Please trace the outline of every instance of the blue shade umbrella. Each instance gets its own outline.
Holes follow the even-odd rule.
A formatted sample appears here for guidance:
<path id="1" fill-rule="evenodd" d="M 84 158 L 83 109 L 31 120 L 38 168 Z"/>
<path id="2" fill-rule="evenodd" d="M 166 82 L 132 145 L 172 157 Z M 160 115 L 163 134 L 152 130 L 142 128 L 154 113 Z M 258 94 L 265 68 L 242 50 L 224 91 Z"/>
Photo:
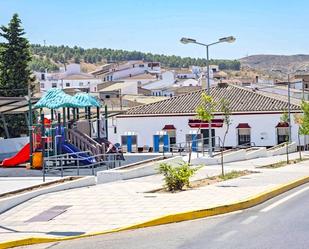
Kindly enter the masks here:
<path id="1" fill-rule="evenodd" d="M 101 107 L 101 104 L 99 100 L 92 96 L 86 93 L 78 93 L 73 96 L 73 97 L 78 103 L 84 107 Z"/>
<path id="2" fill-rule="evenodd" d="M 71 96 L 65 93 L 60 89 L 54 88 L 52 88 L 47 91 L 40 100 L 36 103 L 34 107 L 37 108 L 43 108 L 56 109 L 64 107 L 71 107 L 78 108 L 85 107 L 85 106 L 81 104 L 78 100 Z"/>

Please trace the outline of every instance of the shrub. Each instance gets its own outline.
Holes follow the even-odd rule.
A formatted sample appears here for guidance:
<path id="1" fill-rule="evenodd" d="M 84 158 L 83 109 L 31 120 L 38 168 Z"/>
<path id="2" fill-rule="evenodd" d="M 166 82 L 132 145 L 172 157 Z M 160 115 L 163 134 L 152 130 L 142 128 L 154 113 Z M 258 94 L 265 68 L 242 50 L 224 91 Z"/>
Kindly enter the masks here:
<path id="1" fill-rule="evenodd" d="M 161 163 L 159 168 L 159 172 L 163 174 L 164 178 L 165 184 L 169 191 L 171 191 L 182 190 L 184 186 L 185 186 L 189 187 L 190 181 L 189 182 L 190 178 L 191 177 L 195 174 L 198 169 L 199 168 L 191 168 L 189 164 L 188 163 L 184 163 L 179 166 L 175 167 L 165 163 Z"/>

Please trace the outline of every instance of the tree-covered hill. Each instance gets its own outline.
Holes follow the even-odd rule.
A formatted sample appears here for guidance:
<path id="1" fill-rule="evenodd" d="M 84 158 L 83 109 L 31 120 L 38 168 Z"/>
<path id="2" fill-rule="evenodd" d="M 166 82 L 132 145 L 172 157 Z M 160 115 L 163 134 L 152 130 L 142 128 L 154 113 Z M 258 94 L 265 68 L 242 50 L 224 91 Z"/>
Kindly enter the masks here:
<path id="1" fill-rule="evenodd" d="M 57 69 L 57 64 L 62 64 L 70 62 L 78 63 L 82 62 L 94 64 L 108 62 L 116 62 L 130 60 L 140 60 L 160 62 L 164 67 L 188 67 L 192 65 L 202 66 L 206 66 L 206 60 L 199 58 L 183 57 L 172 55 L 172 56 L 147 53 L 136 51 L 117 50 L 104 48 L 96 48 L 86 49 L 76 46 L 72 47 L 64 46 L 45 46 L 34 44 L 31 47 L 34 57 L 31 66 L 34 71 L 41 71 L 47 69 L 50 71 Z M 240 62 L 236 60 L 211 60 L 211 64 L 219 65 L 219 69 L 236 70 L 240 70 Z"/>

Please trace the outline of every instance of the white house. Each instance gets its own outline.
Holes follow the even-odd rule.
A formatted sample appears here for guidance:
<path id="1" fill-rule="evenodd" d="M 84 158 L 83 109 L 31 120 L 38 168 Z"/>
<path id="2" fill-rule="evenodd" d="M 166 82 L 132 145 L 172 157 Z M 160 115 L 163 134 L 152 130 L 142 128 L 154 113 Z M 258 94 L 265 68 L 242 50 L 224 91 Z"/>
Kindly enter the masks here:
<path id="1" fill-rule="evenodd" d="M 105 82 L 106 81 L 113 81 L 120 80 L 125 78 L 132 77 L 138 75 L 143 74 L 146 72 L 152 74 L 158 74 L 161 72 L 160 63 L 158 62 L 154 62 L 134 61 L 129 61 L 125 62 L 108 64 L 104 65 L 98 69 L 90 73 L 95 77 L 101 79 Z"/>
<path id="2" fill-rule="evenodd" d="M 40 84 L 40 92 L 44 92 L 51 88 L 55 88 L 68 89 L 66 88 L 82 89 L 93 92 L 97 92 L 97 85 L 103 81 L 96 78 L 90 74 L 85 73 L 81 72 L 80 64 L 70 64 L 65 68 L 61 68 L 59 73 L 50 73 L 44 72 L 40 73 L 36 72 L 36 76 Z"/>
<path id="3" fill-rule="evenodd" d="M 193 79 L 188 79 L 184 80 L 179 80 L 175 83 L 179 86 L 189 87 L 192 86 L 201 86 L 201 81 L 200 81 Z"/>
<path id="4" fill-rule="evenodd" d="M 159 76 L 158 80 L 148 82 L 143 84 L 142 82 L 141 86 L 145 89 L 147 89 L 149 90 L 161 88 L 166 87 L 172 87 L 175 82 L 175 76 L 173 72 L 171 71 L 166 71 L 162 73 Z"/>
<path id="5" fill-rule="evenodd" d="M 223 84 L 211 88 L 211 95 L 217 104 L 223 99 L 229 102 L 232 122 L 227 134 L 225 147 L 235 147 L 241 145 L 250 145 L 270 147 L 286 141 L 289 128 L 287 123 L 280 122 L 281 116 L 288 107 L 287 99 L 282 96 L 269 96 L 261 92 L 239 86 Z M 207 138 L 208 134 L 209 124 L 196 119 L 196 108 L 201 104 L 201 94 L 207 91 L 204 89 L 185 94 L 154 103 L 135 107 L 130 109 L 124 114 L 117 116 L 115 124 L 117 132 L 109 132 L 111 141 L 123 142 L 128 134 L 134 134 L 138 147 L 142 147 L 146 146 L 150 147 L 154 147 L 154 135 L 164 133 L 169 135 L 170 144 L 181 143 L 185 143 L 192 134 L 200 133 L 202 137 Z M 214 118 L 211 123 L 213 137 L 222 139 L 226 129 L 226 125 L 224 124 L 220 104 L 215 107 Z M 298 128 L 293 119 L 291 121 L 291 137 L 293 141 L 297 141 Z M 290 107 L 292 113 L 301 113 L 299 101 L 292 99 Z M 206 145 L 209 143 L 205 140 Z"/>

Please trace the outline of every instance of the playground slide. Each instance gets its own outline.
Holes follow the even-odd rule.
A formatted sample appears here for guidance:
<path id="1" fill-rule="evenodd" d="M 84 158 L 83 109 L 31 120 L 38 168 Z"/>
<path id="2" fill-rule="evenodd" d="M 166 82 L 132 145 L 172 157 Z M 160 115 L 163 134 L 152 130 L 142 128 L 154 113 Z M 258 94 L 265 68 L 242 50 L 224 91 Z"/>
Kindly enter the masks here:
<path id="1" fill-rule="evenodd" d="M 9 167 L 16 166 L 20 164 L 24 163 L 30 160 L 30 145 L 29 143 L 25 145 L 17 154 L 10 158 L 4 159 L 1 165 L 3 167 Z"/>
<path id="2" fill-rule="evenodd" d="M 81 163 L 86 165 L 90 164 L 95 163 L 95 159 L 88 156 L 88 155 L 84 153 L 81 153 L 77 154 L 72 154 L 72 157 L 76 158 L 79 157 L 83 159 L 83 160 L 80 161 Z M 81 151 L 76 147 L 73 145 L 69 143 L 66 142 L 62 144 L 62 153 L 77 153 Z"/>

